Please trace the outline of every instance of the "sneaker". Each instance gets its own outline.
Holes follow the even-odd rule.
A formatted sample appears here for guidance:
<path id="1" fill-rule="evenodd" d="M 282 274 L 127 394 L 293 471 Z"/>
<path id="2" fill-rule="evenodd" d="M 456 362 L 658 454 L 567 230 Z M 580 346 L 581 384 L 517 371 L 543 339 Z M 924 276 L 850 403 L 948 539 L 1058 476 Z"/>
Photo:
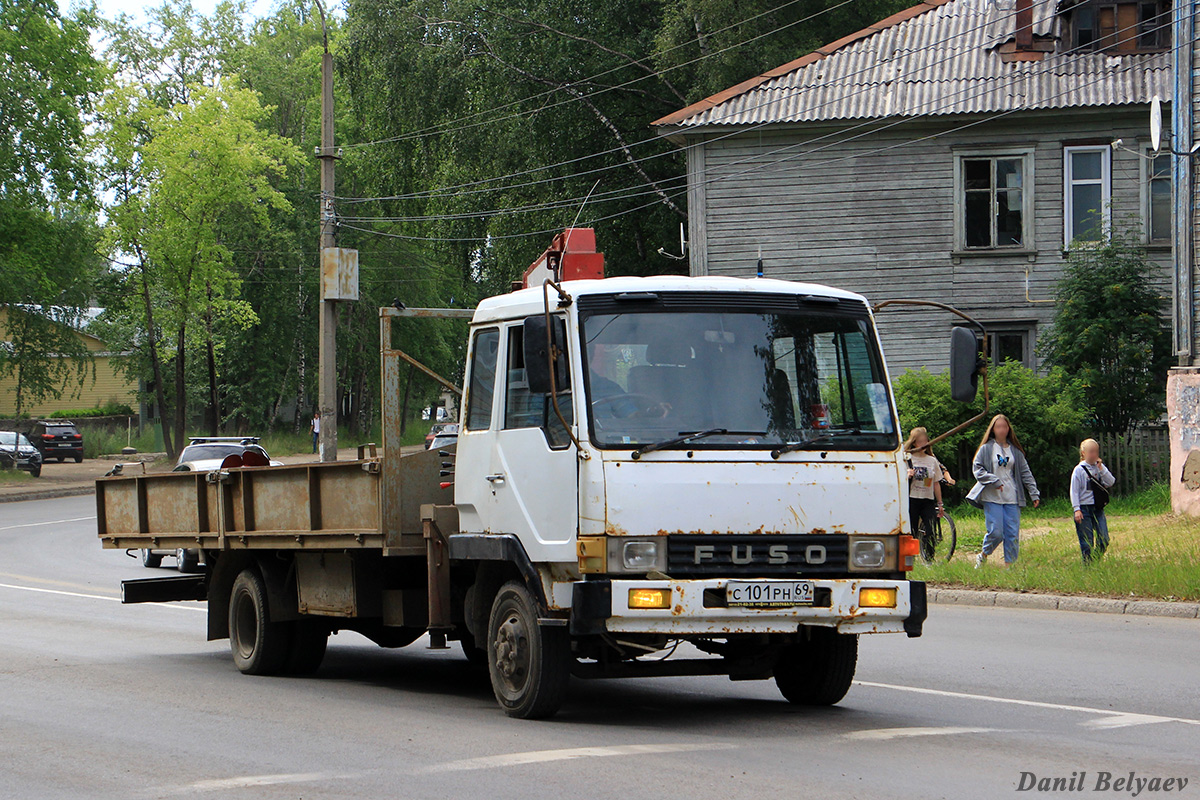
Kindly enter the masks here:
<path id="1" fill-rule="evenodd" d="M 987 557 L 983 552 L 977 554 L 975 561 L 975 569 L 979 569 L 986 563 Z"/>

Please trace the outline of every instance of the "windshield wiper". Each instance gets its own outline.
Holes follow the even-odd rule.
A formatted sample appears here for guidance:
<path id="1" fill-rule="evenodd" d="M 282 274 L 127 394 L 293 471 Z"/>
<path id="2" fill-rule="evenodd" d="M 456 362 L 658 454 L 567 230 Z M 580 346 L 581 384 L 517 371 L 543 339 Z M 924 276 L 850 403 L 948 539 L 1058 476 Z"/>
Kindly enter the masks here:
<path id="1" fill-rule="evenodd" d="M 832 440 L 843 436 L 862 435 L 861 429 L 856 428 L 854 429 L 835 431 L 801 441 L 789 443 L 771 451 L 772 458 L 777 460 L 784 454 L 806 448 L 814 444 L 824 441 Z"/>
<path id="2" fill-rule="evenodd" d="M 730 433 L 726 428 L 715 428 L 707 430 L 682 434 L 676 438 L 660 442 L 645 445 L 632 452 L 632 459 L 637 460 L 645 454 L 710 436 Z"/>

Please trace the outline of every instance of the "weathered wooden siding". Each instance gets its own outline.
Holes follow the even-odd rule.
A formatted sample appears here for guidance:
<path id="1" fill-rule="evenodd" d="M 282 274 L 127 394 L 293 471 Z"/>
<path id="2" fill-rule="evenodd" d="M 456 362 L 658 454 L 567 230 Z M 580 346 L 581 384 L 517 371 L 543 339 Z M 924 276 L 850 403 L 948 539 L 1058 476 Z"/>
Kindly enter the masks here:
<path id="1" fill-rule="evenodd" d="M 1148 140 L 1148 108 L 1026 112 L 954 131 L 979 116 L 910 122 L 895 126 L 792 126 L 723 138 L 711 137 L 689 157 L 693 273 L 753 276 L 760 246 L 768 276 L 822 283 L 861 292 L 873 301 L 898 297 L 921 297 L 949 302 L 990 323 L 1034 323 L 1041 331 L 1053 318 L 1053 289 L 1063 267 L 1063 145 L 1104 144 L 1120 137 L 1131 150 Z M 994 147 L 997 151 L 1013 147 L 1033 147 L 1034 215 L 1026 224 L 1027 253 L 954 255 L 954 152 L 961 147 Z M 893 374 L 923 366 L 939 372 L 946 364 L 951 317 L 937 312 L 899 311 L 882 313 L 879 324 Z M 1112 152 L 1112 219 L 1116 226 L 1141 219 L 1143 158 L 1124 149 Z M 1170 295 L 1170 248 L 1156 248 L 1150 254 L 1161 267 L 1162 291 Z"/>

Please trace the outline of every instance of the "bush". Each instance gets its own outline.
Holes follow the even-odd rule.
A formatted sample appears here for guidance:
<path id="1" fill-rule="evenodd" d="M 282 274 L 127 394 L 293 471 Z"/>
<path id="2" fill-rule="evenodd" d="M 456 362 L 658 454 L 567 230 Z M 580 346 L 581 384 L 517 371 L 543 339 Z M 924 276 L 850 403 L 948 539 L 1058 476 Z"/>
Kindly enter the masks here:
<path id="1" fill-rule="evenodd" d="M 78 409 L 55 411 L 48 415 L 49 418 L 60 419 L 85 418 L 111 416 L 133 416 L 136 412 L 128 405 L 111 400 L 103 405 L 90 409 Z"/>
<path id="2" fill-rule="evenodd" d="M 1042 377 L 1018 363 L 1009 361 L 990 371 L 991 404 L 988 416 L 974 425 L 935 446 L 935 452 L 950 469 L 958 482 L 954 493 L 961 498 L 974 484 L 969 465 L 990 417 L 1000 412 L 1008 416 L 1027 454 L 1031 469 L 1044 497 L 1068 492 L 1070 472 L 1078 462 L 1078 442 L 1086 436 L 1086 422 L 1090 414 L 1081 385 L 1057 369 Z M 918 426 L 928 427 L 931 437 L 951 429 L 983 410 L 983 389 L 971 405 L 950 400 L 949 373 L 934 375 L 923 368 L 900 375 L 894 382 L 901 427 L 906 431 Z"/>

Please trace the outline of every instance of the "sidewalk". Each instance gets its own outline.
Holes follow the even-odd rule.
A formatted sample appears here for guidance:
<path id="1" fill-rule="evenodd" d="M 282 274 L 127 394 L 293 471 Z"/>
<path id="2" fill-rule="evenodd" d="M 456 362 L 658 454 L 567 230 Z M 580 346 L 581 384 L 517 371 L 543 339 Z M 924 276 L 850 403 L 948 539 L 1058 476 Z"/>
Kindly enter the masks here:
<path id="1" fill-rule="evenodd" d="M 168 472 L 173 465 L 163 454 L 140 454 L 129 457 L 112 456 L 86 460 L 78 464 L 71 461 L 62 463 L 52 462 L 44 464 L 40 477 L 17 482 L 0 484 L 0 503 L 45 499 L 93 494 L 95 489 L 95 480 L 103 476 L 117 463 L 133 464 L 124 468 L 126 475 L 139 474 L 142 468 L 139 459 L 156 455 L 157 459 L 145 464 L 146 472 Z M 305 463 L 318 460 L 315 455 L 302 454 L 279 457 L 275 459 L 287 464 Z M 353 460 L 357 458 L 357 448 L 339 448 L 338 454 L 339 460 Z"/>
<path id="2" fill-rule="evenodd" d="M 1193 619 L 1200 618 L 1200 603 L 1158 601 L 1135 599 L 1120 599 L 1040 593 L 1026 593 L 1011 591 L 940 588 L 931 586 L 926 590 L 929 603 L 956 605 L 991 606 L 1014 608 L 1070 611 L 1148 616 L 1160 616 Z"/>

